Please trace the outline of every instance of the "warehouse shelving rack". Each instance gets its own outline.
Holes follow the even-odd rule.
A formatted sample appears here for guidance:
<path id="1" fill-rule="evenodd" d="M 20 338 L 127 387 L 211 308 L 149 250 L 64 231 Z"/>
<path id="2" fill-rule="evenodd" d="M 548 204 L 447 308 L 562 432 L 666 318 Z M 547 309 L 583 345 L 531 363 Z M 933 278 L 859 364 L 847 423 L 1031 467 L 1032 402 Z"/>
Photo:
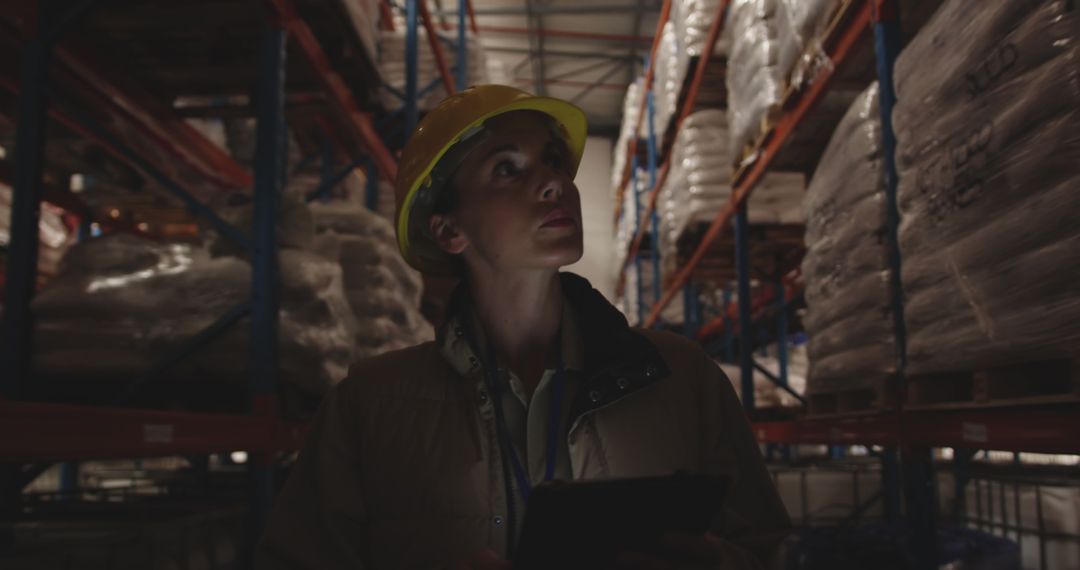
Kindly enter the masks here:
<path id="1" fill-rule="evenodd" d="M 185 123 L 174 110 L 125 73 L 109 72 L 85 45 L 64 45 L 72 29 L 85 22 L 95 8 L 93 1 L 63 3 L 43 0 L 6 3 L 3 15 L 22 26 L 0 30 L 10 54 L 21 52 L 16 75 L 12 67 L 0 70 L 0 89 L 17 97 L 11 238 L 7 258 L 0 394 L 0 428 L 7 436 L 0 439 L 0 516 L 9 519 L 20 489 L 50 462 L 209 454 L 245 450 L 250 454 L 252 538 L 265 519 L 273 494 L 273 471 L 280 454 L 299 449 L 307 428 L 282 421 L 277 400 L 277 330 L 279 281 L 276 232 L 276 200 L 284 184 L 287 139 L 286 102 L 314 99 L 335 122 L 320 121 L 326 140 L 338 139 L 337 149 L 324 145 L 324 176 L 310 199 L 324 194 L 344 177 L 330 166 L 335 149 L 353 158 L 343 173 L 366 161 L 370 180 L 395 178 L 397 163 L 377 132 L 372 117 L 357 100 L 357 77 L 346 78 L 293 0 L 236 3 L 250 35 L 257 37 L 257 73 L 235 66 L 230 70 L 238 83 L 254 78 L 254 113 L 257 123 L 254 175 Z M 44 198 L 77 214 L 87 226 L 93 214 L 76 194 L 44 180 L 48 119 L 103 149 L 110 157 L 142 173 L 250 254 L 252 262 L 251 299 L 227 312 L 153 370 L 158 371 L 205 345 L 247 315 L 251 316 L 247 413 L 205 413 L 20 400 L 30 379 L 33 327 L 30 305 L 36 289 L 39 204 Z M 193 181 L 217 191 L 253 189 L 254 219 L 251 238 L 221 219 L 192 188 Z M 290 92 L 303 79 L 287 81 L 295 70 L 318 87 L 318 94 Z M 213 10 L 195 4 L 170 8 L 195 10 L 202 19 L 219 17 L 220 4 Z M 178 58 L 176 66 L 213 64 Z M 90 93 L 76 104 L 70 100 L 79 93 Z M 154 382 L 151 374 L 139 382 Z"/>
<path id="2" fill-rule="evenodd" d="M 937 568 L 933 448 L 989 449 L 1019 452 L 1080 453 L 1080 408 L 1074 404 L 1042 406 L 1036 408 L 1011 406 L 935 411 L 904 409 L 905 332 L 900 274 L 901 259 L 896 237 L 899 220 L 896 198 L 895 138 L 891 120 L 895 97 L 892 80 L 893 63 L 901 47 L 899 20 L 900 0 L 854 0 L 845 2 L 824 48 L 829 63 L 802 89 L 787 93 L 781 113 L 733 175 L 733 197 L 714 219 L 687 262 L 665 284 L 665 288 L 642 317 L 643 326 L 657 326 L 661 312 L 681 291 L 684 295 L 685 332 L 702 340 L 718 333 L 738 333 L 740 376 L 744 406 L 754 420 L 753 370 L 762 368 L 753 361 L 753 318 L 760 308 L 774 303 L 779 320 L 778 346 L 786 346 L 786 305 L 797 295 L 801 279 L 796 267 L 751 297 L 746 201 L 800 126 L 812 120 L 838 69 L 848 61 L 869 58 L 863 37 L 872 31 L 873 61 L 879 85 L 886 183 L 889 258 L 897 356 L 898 381 L 893 406 L 880 412 L 782 421 L 754 421 L 754 432 L 762 444 L 823 444 L 831 446 L 881 446 L 885 512 L 890 521 L 899 521 L 904 503 L 910 550 L 917 568 Z M 702 311 L 696 295 L 695 272 L 729 222 L 733 221 L 738 307 L 722 306 L 719 316 L 702 326 Z M 647 230 L 642 220 L 655 215 L 656 201 L 669 167 L 670 148 L 664 150 L 658 176 L 655 167 L 650 168 L 650 189 L 643 211 L 634 210 L 635 232 L 623 269 L 637 262 Z M 618 191 L 616 217 L 621 216 L 622 195 L 634 175 L 640 150 L 640 123 L 626 151 L 631 158 Z M 673 131 L 694 108 L 701 73 L 706 66 L 698 64 Z M 721 2 L 712 24 L 703 57 L 711 55 L 729 3 Z M 787 388 L 785 351 L 779 351 L 780 375 L 766 375 L 781 388 Z M 647 150 L 651 159 L 655 156 L 656 138 L 649 118 Z M 658 35 L 670 13 L 667 1 L 658 21 Z M 651 95 L 645 95 L 639 117 L 646 114 Z M 651 91 L 651 73 L 647 70 L 644 83 L 646 92 Z M 653 283 L 659 283 L 659 265 L 653 263 Z M 652 248 L 655 252 L 656 227 L 652 227 Z M 638 299 L 642 284 L 639 268 Z"/>

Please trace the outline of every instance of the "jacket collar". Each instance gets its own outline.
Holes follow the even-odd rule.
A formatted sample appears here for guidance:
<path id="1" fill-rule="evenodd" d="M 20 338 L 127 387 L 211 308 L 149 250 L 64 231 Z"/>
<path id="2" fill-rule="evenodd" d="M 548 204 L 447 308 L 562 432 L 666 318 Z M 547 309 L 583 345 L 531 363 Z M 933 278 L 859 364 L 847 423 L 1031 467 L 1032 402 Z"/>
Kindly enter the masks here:
<path id="1" fill-rule="evenodd" d="M 646 337 L 630 328 L 624 316 L 583 278 L 564 271 L 560 276 L 567 307 L 572 313 L 575 332 L 581 346 L 580 357 L 572 356 L 576 351 L 566 351 L 568 368 L 582 368 L 583 382 L 571 407 L 571 419 L 608 404 L 668 376 L 669 369 L 656 348 Z M 460 375 L 469 377 L 482 371 L 483 360 L 469 339 L 474 317 L 469 307 L 467 288 L 459 284 L 449 302 L 446 322 L 437 332 L 437 342 L 444 357 Z"/>

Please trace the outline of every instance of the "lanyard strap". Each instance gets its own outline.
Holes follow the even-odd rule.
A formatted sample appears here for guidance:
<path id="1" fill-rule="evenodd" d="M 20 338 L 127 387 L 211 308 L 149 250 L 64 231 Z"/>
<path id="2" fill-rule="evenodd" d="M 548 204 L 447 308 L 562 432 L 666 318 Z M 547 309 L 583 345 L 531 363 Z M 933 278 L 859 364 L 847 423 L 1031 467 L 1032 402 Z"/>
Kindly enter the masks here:
<path id="1" fill-rule="evenodd" d="M 525 467 L 519 457 L 505 422 L 502 406 L 502 399 L 494 348 L 489 342 L 488 350 L 489 356 L 487 370 L 489 389 L 493 396 L 493 404 L 495 405 L 497 429 L 503 442 L 522 497 L 527 503 L 532 487 L 531 480 Z M 565 370 L 560 336 L 556 340 L 556 368 L 553 380 L 553 392 L 549 409 L 545 473 L 544 480 L 549 481 L 553 479 L 557 460 L 558 441 L 561 419 L 561 409 L 564 392 Z"/>

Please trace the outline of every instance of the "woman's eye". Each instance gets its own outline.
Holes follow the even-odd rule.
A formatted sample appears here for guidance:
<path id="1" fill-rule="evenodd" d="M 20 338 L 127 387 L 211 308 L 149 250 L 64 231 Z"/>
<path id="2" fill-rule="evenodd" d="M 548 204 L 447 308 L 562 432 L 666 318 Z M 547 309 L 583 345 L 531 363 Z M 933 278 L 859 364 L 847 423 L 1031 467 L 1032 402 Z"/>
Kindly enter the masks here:
<path id="1" fill-rule="evenodd" d="M 563 167 L 567 164 L 567 160 L 564 154 L 555 150 L 554 152 L 549 152 L 546 157 L 546 161 L 551 168 L 559 169 Z"/>
<path id="2" fill-rule="evenodd" d="M 503 177 L 512 177 L 519 173 L 520 171 L 516 164 L 509 160 L 504 160 L 497 163 L 494 168 L 493 171 L 496 176 Z"/>

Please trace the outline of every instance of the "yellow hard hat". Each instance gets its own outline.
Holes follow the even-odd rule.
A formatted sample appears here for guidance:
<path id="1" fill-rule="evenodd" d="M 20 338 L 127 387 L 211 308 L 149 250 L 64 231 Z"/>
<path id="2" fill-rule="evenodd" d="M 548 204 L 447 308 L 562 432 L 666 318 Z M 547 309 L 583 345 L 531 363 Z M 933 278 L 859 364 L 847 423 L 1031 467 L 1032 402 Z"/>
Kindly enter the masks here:
<path id="1" fill-rule="evenodd" d="M 446 273 L 449 268 L 449 255 L 444 252 L 425 235 L 426 216 L 429 212 L 416 212 L 418 202 L 430 204 L 451 172 L 441 172 L 442 176 L 432 176 L 440 162 L 455 146 L 482 131 L 485 120 L 509 112 L 526 110 L 540 112 L 552 118 L 559 134 L 566 143 L 571 156 L 571 176 L 575 175 L 583 152 L 587 133 L 587 124 L 584 112 L 573 104 L 559 99 L 536 96 L 513 87 L 498 85 L 477 85 L 446 98 L 433 110 L 426 115 L 407 142 L 401 156 L 395 184 L 397 240 L 401 254 L 412 267 L 427 273 Z"/>

